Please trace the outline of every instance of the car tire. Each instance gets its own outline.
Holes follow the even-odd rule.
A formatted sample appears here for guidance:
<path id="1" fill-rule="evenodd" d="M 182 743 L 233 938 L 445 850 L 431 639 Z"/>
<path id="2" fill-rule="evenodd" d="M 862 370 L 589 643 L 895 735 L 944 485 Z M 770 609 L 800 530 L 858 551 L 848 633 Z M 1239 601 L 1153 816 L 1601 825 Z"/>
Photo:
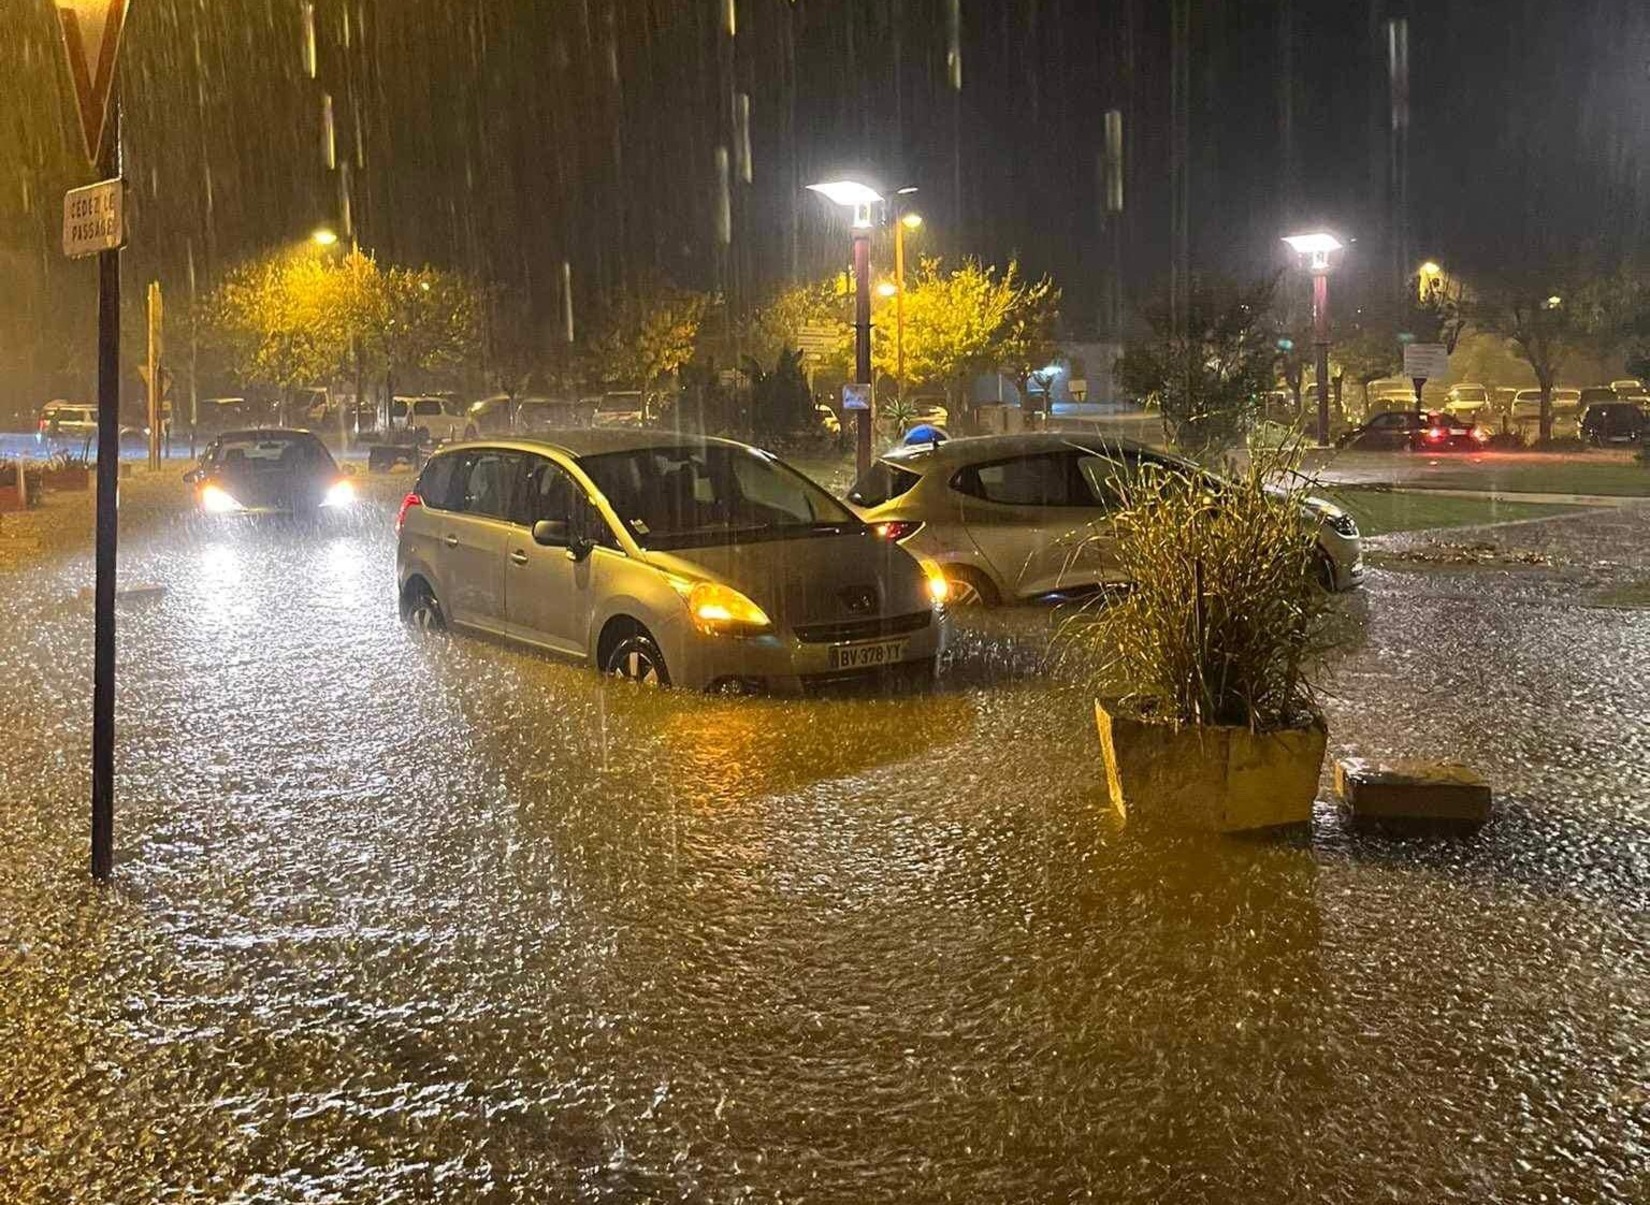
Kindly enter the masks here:
<path id="1" fill-rule="evenodd" d="M 427 584 L 420 580 L 408 587 L 404 594 L 401 609 L 401 617 L 407 625 L 422 634 L 443 633 L 447 627 L 444 613 L 434 593 Z"/>
<path id="2" fill-rule="evenodd" d="M 1337 592 L 1337 577 L 1335 564 L 1331 556 L 1320 548 L 1314 552 L 1313 563 L 1314 578 L 1318 586 L 1328 593 L 1332 594 Z"/>
<path id="3" fill-rule="evenodd" d="M 648 687 L 669 687 L 670 679 L 662 653 L 653 638 L 644 630 L 638 628 L 631 631 L 616 642 L 605 658 L 602 667 L 604 674 Z"/>
<path id="4" fill-rule="evenodd" d="M 947 605 L 962 608 L 980 607 L 991 608 L 1000 605 L 1000 596 L 994 585 L 983 573 L 965 566 L 945 565 L 940 569 L 948 587 Z"/>

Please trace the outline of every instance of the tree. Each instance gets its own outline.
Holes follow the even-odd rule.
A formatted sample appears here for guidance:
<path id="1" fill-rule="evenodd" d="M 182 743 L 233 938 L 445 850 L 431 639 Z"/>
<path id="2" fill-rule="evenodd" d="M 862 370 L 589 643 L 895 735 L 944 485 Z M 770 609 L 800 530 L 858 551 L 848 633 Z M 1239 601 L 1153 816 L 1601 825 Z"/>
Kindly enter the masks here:
<path id="1" fill-rule="evenodd" d="M 205 301 L 203 319 L 209 336 L 225 347 L 235 374 L 246 380 L 268 384 L 281 391 L 283 412 L 293 391 L 333 377 L 347 358 L 350 345 L 347 303 L 334 268 L 317 257 L 284 255 L 266 258 L 235 268 Z"/>
<path id="2" fill-rule="evenodd" d="M 851 294 L 845 292 L 836 278 L 783 288 L 742 318 L 738 324 L 739 336 L 747 355 L 762 363 L 770 362 L 784 351 L 802 348 L 805 335 L 824 334 L 830 345 L 817 356 L 816 365 L 828 371 L 847 371 L 852 367 L 854 333 L 851 317 Z"/>
<path id="3" fill-rule="evenodd" d="M 1030 332 L 1037 326 L 1036 311 L 1056 306 L 1058 295 L 1046 279 L 1029 287 L 1020 281 L 1016 262 L 1002 272 L 969 259 L 954 271 L 946 271 L 941 259 L 924 257 L 906 290 L 904 302 L 904 364 L 908 385 L 938 385 L 946 391 L 947 407 L 954 416 L 968 401 L 966 382 L 974 375 L 1003 365 L 1017 318 L 1025 318 L 1025 349 L 1031 349 Z M 887 302 L 874 329 L 873 364 L 880 373 L 892 375 L 897 369 L 896 334 Z"/>
<path id="4" fill-rule="evenodd" d="M 272 255 L 235 268 L 205 302 L 203 318 L 209 334 L 228 352 L 233 371 L 244 379 L 274 385 L 286 397 L 299 388 L 336 380 L 353 370 L 358 380 L 368 364 L 383 374 L 387 397 L 398 372 L 451 370 L 469 363 L 476 353 L 480 306 L 477 292 L 462 276 L 432 268 L 381 268 L 371 256 L 354 249 L 338 260 L 308 252 Z"/>
<path id="5" fill-rule="evenodd" d="M 1563 365 L 1574 357 L 1598 349 L 1611 338 L 1611 299 L 1604 289 L 1590 281 L 1565 282 L 1561 277 L 1525 272 L 1503 276 L 1484 289 L 1475 310 L 1477 324 L 1504 337 L 1532 369 L 1540 389 L 1538 438 L 1542 443 L 1552 439 L 1552 392 Z"/>
<path id="6" fill-rule="evenodd" d="M 813 428 L 815 424 L 812 399 L 802 365 L 802 352 L 798 349 L 786 349 L 779 353 L 772 371 L 767 371 L 754 359 L 746 358 L 745 372 L 751 382 L 751 424 L 757 436 L 790 435 Z"/>
<path id="7" fill-rule="evenodd" d="M 1047 276 L 1033 283 L 1014 286 L 1014 268 L 1011 264 L 1009 275 L 1009 287 L 1017 287 L 999 341 L 999 363 L 1015 381 L 1020 391 L 1023 405 L 1030 406 L 1033 384 L 1038 385 L 1046 408 L 1052 401 L 1049 391 L 1055 375 L 1049 368 L 1064 361 L 1064 356 L 1058 345 L 1059 306 L 1062 293 Z"/>
<path id="8" fill-rule="evenodd" d="M 1129 346 L 1117 364 L 1117 376 L 1125 389 L 1137 396 L 1158 398 L 1166 436 L 1178 449 L 1204 459 L 1240 442 L 1251 426 L 1261 399 L 1273 380 L 1276 349 L 1271 313 L 1276 277 L 1244 287 L 1193 278 L 1179 324 L 1165 301 L 1158 301 L 1147 310 L 1150 338 Z"/>
<path id="9" fill-rule="evenodd" d="M 625 290 L 609 301 L 602 322 L 585 348 L 594 376 L 606 386 L 620 385 L 640 390 L 644 417 L 650 414 L 653 389 L 661 377 L 675 374 L 692 359 L 699 333 L 712 301 L 708 294 L 659 283 L 639 290 Z"/>

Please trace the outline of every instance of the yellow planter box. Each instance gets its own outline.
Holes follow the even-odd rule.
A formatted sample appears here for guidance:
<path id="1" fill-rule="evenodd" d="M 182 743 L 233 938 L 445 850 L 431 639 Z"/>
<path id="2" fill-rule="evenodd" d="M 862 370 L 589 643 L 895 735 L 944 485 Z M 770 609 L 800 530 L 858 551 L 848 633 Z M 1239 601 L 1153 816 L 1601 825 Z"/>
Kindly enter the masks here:
<path id="1" fill-rule="evenodd" d="M 1225 832 L 1309 823 L 1326 750 L 1327 734 L 1322 722 L 1303 728 L 1258 735 L 1243 727 L 1183 726 L 1146 722 L 1113 713 L 1097 701 L 1096 715 L 1111 805 L 1129 820 L 1204 831 Z"/>

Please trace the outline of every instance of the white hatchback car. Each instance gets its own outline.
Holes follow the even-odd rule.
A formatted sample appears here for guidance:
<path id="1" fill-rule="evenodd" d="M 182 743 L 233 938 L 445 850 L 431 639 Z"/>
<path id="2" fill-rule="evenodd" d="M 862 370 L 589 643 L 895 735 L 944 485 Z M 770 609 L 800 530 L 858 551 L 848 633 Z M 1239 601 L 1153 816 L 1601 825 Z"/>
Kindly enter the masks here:
<path id="1" fill-rule="evenodd" d="M 1103 536 L 1116 503 L 1115 478 L 1149 462 L 1183 472 L 1203 472 L 1191 463 L 1123 440 L 1061 433 L 976 437 L 896 448 L 877 460 L 848 493 L 848 501 L 866 521 L 916 555 L 937 563 L 948 584 L 948 597 L 954 605 L 989 605 L 1056 597 L 1129 581 L 1128 566 L 1118 563 Z M 1322 579 L 1327 588 L 1348 590 L 1362 581 L 1361 540 L 1353 517 L 1326 501 L 1312 499 L 1310 505 L 1321 518 L 1317 534 Z"/>

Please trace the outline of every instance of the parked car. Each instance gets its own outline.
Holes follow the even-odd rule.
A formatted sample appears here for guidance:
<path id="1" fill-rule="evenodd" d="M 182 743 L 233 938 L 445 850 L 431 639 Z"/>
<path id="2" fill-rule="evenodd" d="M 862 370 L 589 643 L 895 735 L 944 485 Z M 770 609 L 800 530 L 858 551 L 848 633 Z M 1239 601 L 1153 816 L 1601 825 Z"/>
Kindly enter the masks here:
<path id="1" fill-rule="evenodd" d="M 1481 424 L 1472 424 L 1441 411 L 1428 413 L 1408 411 L 1390 411 L 1376 415 L 1367 422 L 1343 434 L 1337 441 L 1337 447 L 1360 451 L 1481 451 L 1491 435 L 1489 428 Z"/>
<path id="2" fill-rule="evenodd" d="M 641 428 L 645 418 L 642 397 L 640 391 L 618 391 L 607 393 L 595 401 L 592 417 L 592 425 L 600 427 Z"/>
<path id="3" fill-rule="evenodd" d="M 1621 397 L 1631 397 L 1635 398 L 1645 395 L 1646 389 L 1643 382 L 1634 378 L 1625 378 L 1610 381 L 1609 389 Z"/>
<path id="4" fill-rule="evenodd" d="M 834 409 L 828 405 L 816 403 L 814 410 L 817 423 L 820 429 L 825 433 L 832 436 L 840 435 L 842 427 L 840 417 Z"/>
<path id="5" fill-rule="evenodd" d="M 730 441 L 600 428 L 560 433 L 555 439 L 493 440 L 435 453 L 397 517 L 400 612 L 415 627 L 462 627 L 530 644 L 647 685 L 809 693 L 844 682 L 898 678 L 929 681 L 945 638 L 944 581 L 937 570 L 890 546 L 840 502 L 768 452 Z"/>
<path id="6" fill-rule="evenodd" d="M 913 413 L 909 426 L 927 425 L 944 429 L 948 427 L 949 413 L 945 405 L 929 400 L 918 399 L 913 405 Z"/>
<path id="7" fill-rule="evenodd" d="M 523 396 L 513 400 L 506 395 L 500 394 L 472 403 L 468 410 L 470 421 L 480 435 L 532 434 L 552 430 L 589 425 L 592 407 L 576 402 L 539 396 Z"/>
<path id="8" fill-rule="evenodd" d="M 86 448 L 95 449 L 98 423 L 97 405 L 54 399 L 43 406 L 37 421 L 35 441 L 43 453 Z M 120 448 L 130 451 L 146 447 L 148 432 L 146 428 L 122 424 L 119 429 Z"/>
<path id="9" fill-rule="evenodd" d="M 966 438 L 897 448 L 883 454 L 854 485 L 847 498 L 862 517 L 888 539 L 938 565 L 955 605 L 990 605 L 1047 598 L 1129 582 L 1129 568 L 1116 560 L 1105 534 L 1118 502 L 1117 481 L 1148 466 L 1206 478 L 1215 492 L 1222 482 L 1192 463 L 1119 439 L 1058 432 Z M 1315 499 L 1310 504 L 1319 521 L 1317 540 L 1325 586 L 1349 589 L 1362 579 L 1361 542 L 1354 518 L 1327 502 Z"/>
<path id="10" fill-rule="evenodd" d="M 1571 438 L 1577 434 L 1577 414 L 1582 391 L 1577 389 L 1564 389 L 1554 388 L 1551 395 L 1552 435 L 1556 438 Z M 1509 425 L 1526 434 L 1535 434 L 1539 430 L 1541 395 L 1540 389 L 1520 389 L 1515 393 L 1508 415 Z"/>
<path id="11" fill-rule="evenodd" d="M 1470 424 L 1478 422 L 1487 414 L 1491 399 L 1490 392 L 1485 385 L 1473 383 L 1461 383 L 1450 387 L 1442 410 L 1445 414 Z"/>
<path id="12" fill-rule="evenodd" d="M 279 513 L 310 514 L 325 508 L 343 508 L 355 502 L 355 488 L 320 439 L 307 430 L 284 428 L 258 428 L 224 433 L 215 437 L 203 451 L 196 467 L 184 474 L 184 480 L 195 487 L 197 509 L 210 515 Z"/>
<path id="13" fill-rule="evenodd" d="M 1650 423 L 1643 408 L 1634 402 L 1622 400 L 1588 405 L 1579 423 L 1580 437 L 1586 442 L 1595 446 L 1645 441 Z"/>
<path id="14" fill-rule="evenodd" d="M 398 397 L 392 399 L 390 413 L 392 430 L 398 427 L 413 433 L 420 444 L 433 444 L 475 438 L 480 432 L 462 405 L 449 398 L 436 396 Z"/>

